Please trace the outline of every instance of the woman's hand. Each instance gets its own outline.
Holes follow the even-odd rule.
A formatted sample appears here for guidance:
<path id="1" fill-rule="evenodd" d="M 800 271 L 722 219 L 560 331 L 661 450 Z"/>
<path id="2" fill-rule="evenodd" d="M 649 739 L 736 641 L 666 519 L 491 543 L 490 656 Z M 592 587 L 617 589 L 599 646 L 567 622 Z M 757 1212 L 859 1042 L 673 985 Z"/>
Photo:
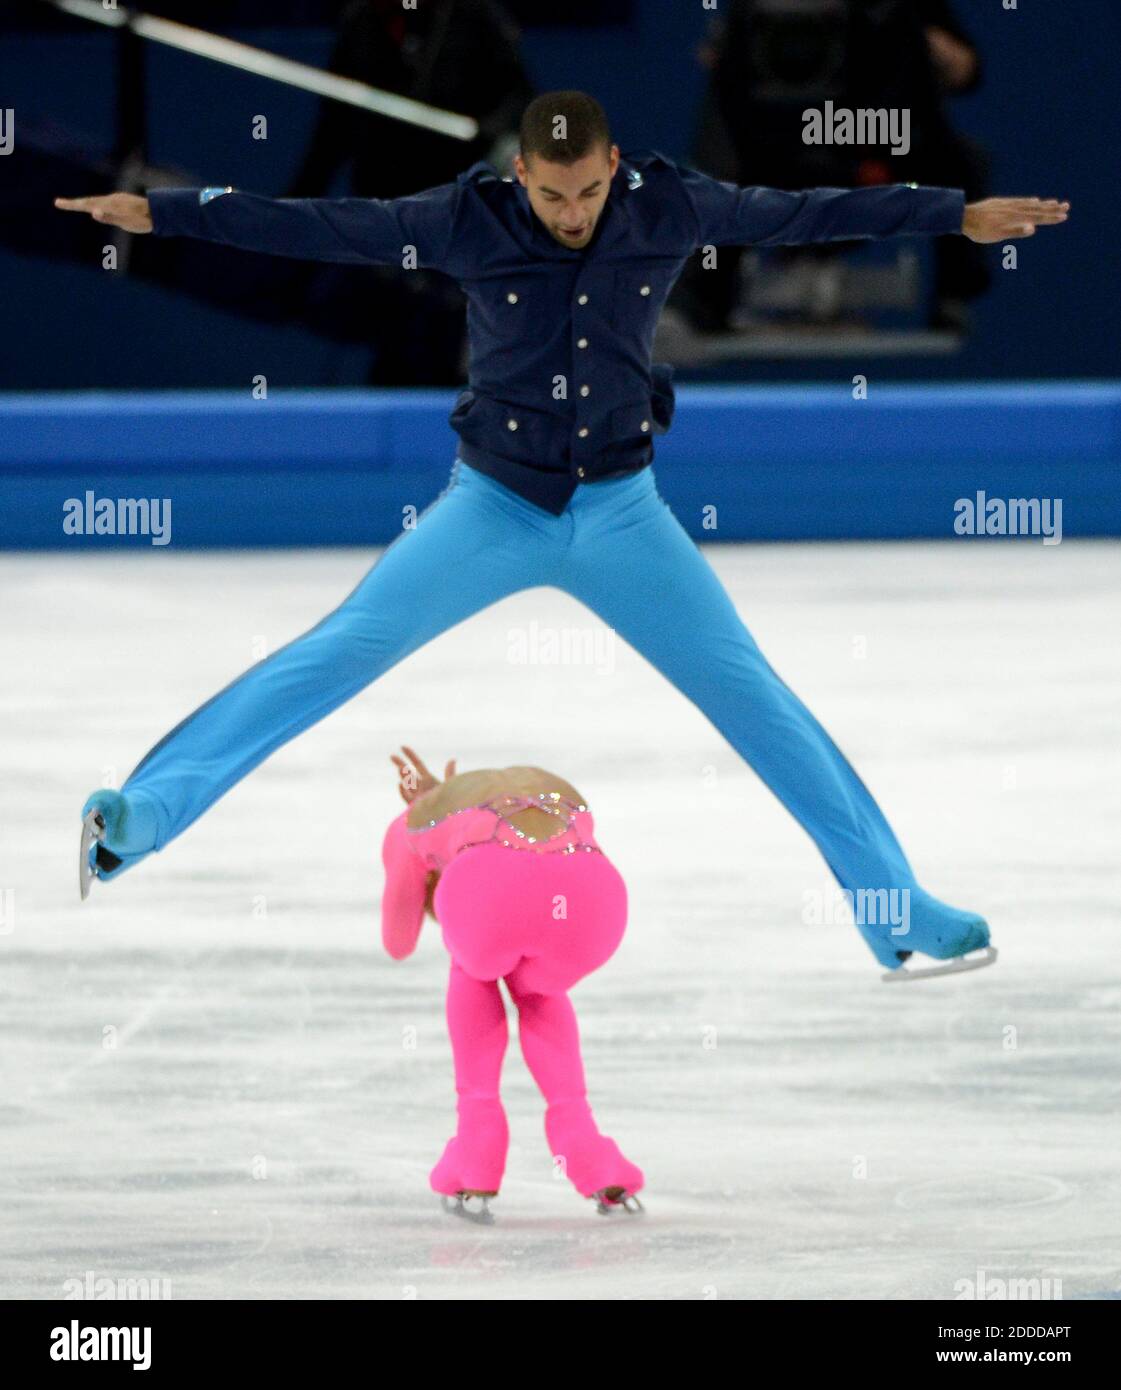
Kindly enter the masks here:
<path id="1" fill-rule="evenodd" d="M 398 769 L 399 777 L 399 791 L 404 801 L 409 804 L 439 785 L 439 781 L 429 771 L 417 754 L 409 746 L 402 745 L 402 750 L 408 760 L 407 763 L 396 755 L 390 755 L 392 761 Z M 447 780 L 456 775 L 455 768 L 456 759 L 451 759 L 446 765 L 444 779 Z"/>

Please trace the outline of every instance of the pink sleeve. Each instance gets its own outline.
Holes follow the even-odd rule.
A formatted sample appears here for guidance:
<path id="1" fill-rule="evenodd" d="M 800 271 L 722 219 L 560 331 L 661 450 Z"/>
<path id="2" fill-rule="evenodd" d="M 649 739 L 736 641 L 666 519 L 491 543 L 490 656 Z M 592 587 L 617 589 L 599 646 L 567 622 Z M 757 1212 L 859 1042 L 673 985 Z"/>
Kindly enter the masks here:
<path id="1" fill-rule="evenodd" d="M 427 870 L 423 861 L 410 845 L 407 824 L 407 808 L 389 826 L 382 845 L 382 859 L 386 874 L 382 903 L 382 939 L 385 950 L 395 959 L 403 959 L 414 951 L 424 918 L 427 880 Z"/>

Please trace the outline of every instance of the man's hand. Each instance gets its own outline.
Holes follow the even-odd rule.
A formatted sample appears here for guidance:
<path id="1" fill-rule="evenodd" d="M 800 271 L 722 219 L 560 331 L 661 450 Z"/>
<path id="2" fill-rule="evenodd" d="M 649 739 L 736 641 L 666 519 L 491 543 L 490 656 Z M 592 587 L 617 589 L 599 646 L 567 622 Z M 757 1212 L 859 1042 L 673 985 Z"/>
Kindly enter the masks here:
<path id="1" fill-rule="evenodd" d="M 1067 220 L 1070 204 L 1056 200 L 1044 200 L 1036 198 L 990 198 L 965 207 L 962 229 L 963 234 L 976 243 L 991 243 L 1034 235 L 1037 226 L 1058 224 Z"/>
<path id="2" fill-rule="evenodd" d="M 96 221 L 121 228 L 132 233 L 148 233 L 152 231 L 153 225 L 148 199 L 143 196 L 124 193 L 114 193 L 109 195 L 84 197 L 75 199 L 58 198 L 54 199 L 54 206 L 61 210 L 87 213 Z"/>

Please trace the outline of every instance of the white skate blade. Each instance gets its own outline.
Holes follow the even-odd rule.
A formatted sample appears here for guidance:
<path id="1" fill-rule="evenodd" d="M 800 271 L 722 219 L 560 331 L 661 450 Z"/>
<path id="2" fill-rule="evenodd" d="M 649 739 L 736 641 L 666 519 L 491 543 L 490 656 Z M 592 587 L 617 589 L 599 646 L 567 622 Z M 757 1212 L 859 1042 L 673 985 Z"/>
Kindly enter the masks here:
<path id="1" fill-rule="evenodd" d="M 441 1194 L 441 1204 L 445 1212 L 480 1225 L 494 1225 L 495 1219 L 489 1208 L 489 1197 L 468 1196 L 458 1192 L 454 1198 Z M 476 1203 L 476 1206 L 468 1206 L 468 1203 Z"/>
<path id="2" fill-rule="evenodd" d="M 105 822 L 100 812 L 95 808 L 89 812 L 83 820 L 80 849 L 79 876 L 80 895 L 83 902 L 88 898 L 92 881 L 97 876 L 90 862 L 90 852 L 95 843 L 102 839 L 105 829 Z"/>
<path id="3" fill-rule="evenodd" d="M 977 970 L 994 964 L 999 956 L 996 947 L 989 946 L 982 949 L 979 953 L 966 955 L 933 966 L 910 969 L 902 965 L 898 970 L 887 972 L 881 977 L 884 983 L 908 982 Z"/>

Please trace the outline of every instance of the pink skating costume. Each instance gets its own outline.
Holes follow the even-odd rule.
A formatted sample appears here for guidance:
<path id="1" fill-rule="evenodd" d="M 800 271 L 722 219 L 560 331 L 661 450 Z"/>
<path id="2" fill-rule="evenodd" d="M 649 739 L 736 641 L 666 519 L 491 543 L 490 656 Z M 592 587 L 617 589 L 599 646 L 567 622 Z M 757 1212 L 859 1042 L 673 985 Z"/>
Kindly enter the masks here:
<path id="1" fill-rule="evenodd" d="M 519 1012 L 519 1037 L 526 1062 L 546 1101 L 545 1131 L 555 1162 L 584 1197 L 614 1185 L 636 1193 L 643 1185 L 643 1174 L 596 1125 L 588 1101 L 576 1018 L 567 990 L 610 958 L 623 938 L 628 902 L 624 880 L 595 841 L 591 810 L 555 792 L 535 796 L 503 794 L 410 829 L 407 809 L 390 824 L 381 849 L 387 879 L 382 902 L 382 941 L 389 955 L 401 960 L 414 950 L 423 920 L 428 871 L 441 872 L 433 903 L 451 961 L 447 998 L 447 1019 L 455 1067 L 458 1127 L 429 1178 L 435 1192 L 452 1195 L 464 1190 L 498 1192 L 504 1171 L 509 1135 L 499 1093 L 501 1069 L 508 1038 L 506 1011 L 497 981 L 504 978 Z M 559 832 L 547 838 L 530 837 L 507 818 L 530 806 L 556 814 Z"/>

